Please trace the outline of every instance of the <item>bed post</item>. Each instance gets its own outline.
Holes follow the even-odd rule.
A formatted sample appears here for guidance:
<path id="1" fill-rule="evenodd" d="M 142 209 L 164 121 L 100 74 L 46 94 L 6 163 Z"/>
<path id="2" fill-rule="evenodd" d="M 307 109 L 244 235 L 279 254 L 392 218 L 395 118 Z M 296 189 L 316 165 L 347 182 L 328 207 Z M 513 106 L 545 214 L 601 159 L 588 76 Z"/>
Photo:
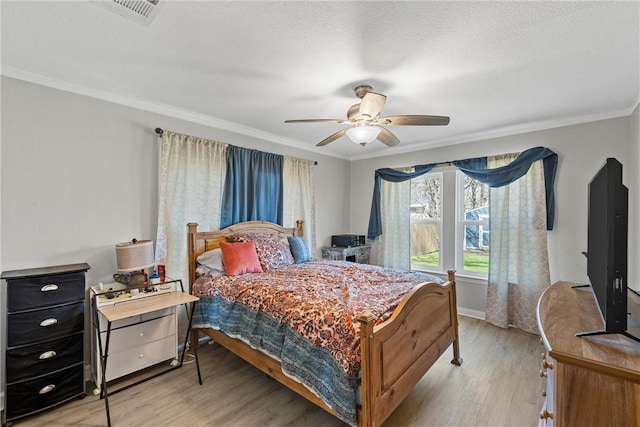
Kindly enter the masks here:
<path id="1" fill-rule="evenodd" d="M 187 223 L 188 229 L 188 252 L 189 274 L 189 281 L 188 286 L 189 294 L 191 294 L 191 287 L 194 282 L 196 278 L 195 265 L 195 258 L 196 246 L 195 235 L 197 232 L 198 223 L 192 222 Z"/>
<path id="2" fill-rule="evenodd" d="M 373 394 L 375 391 L 375 386 L 373 380 L 373 374 L 377 371 L 376 367 L 372 366 L 373 358 L 373 351 L 372 346 L 375 317 L 369 313 L 365 313 L 358 318 L 360 325 L 361 355 L 361 412 L 358 421 L 358 427 L 373 427 L 374 423 L 373 404 Z"/>
<path id="3" fill-rule="evenodd" d="M 196 277 L 196 266 L 195 268 L 196 260 L 196 236 L 198 223 L 192 222 L 187 223 L 188 229 L 188 252 L 189 274 L 188 293 L 192 295 L 192 285 L 195 281 Z M 197 355 L 197 347 L 199 344 L 199 338 L 200 334 L 198 328 L 192 328 L 190 339 L 190 345 L 196 355 Z M 195 311 L 195 304 L 193 308 Z"/>
<path id="4" fill-rule="evenodd" d="M 303 236 L 303 220 L 296 220 L 296 224 L 295 235 L 298 236 Z"/>
<path id="5" fill-rule="evenodd" d="M 450 313 L 452 313 L 452 318 L 451 320 L 454 327 L 455 338 L 453 344 L 453 351 L 454 355 L 451 363 L 457 366 L 461 365 L 463 360 L 460 356 L 459 343 L 459 337 L 457 313 L 457 300 L 456 291 L 455 274 L 455 270 L 449 268 L 448 272 L 448 280 L 452 285 L 452 296 L 450 300 Z"/>

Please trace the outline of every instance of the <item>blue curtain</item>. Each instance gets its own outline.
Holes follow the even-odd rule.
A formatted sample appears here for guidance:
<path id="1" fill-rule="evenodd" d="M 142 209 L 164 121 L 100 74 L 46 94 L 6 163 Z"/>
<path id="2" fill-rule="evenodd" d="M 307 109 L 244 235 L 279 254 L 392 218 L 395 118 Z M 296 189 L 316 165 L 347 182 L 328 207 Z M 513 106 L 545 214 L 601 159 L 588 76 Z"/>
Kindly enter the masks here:
<path id="1" fill-rule="evenodd" d="M 241 222 L 252 220 L 263 220 L 283 225 L 283 172 L 284 156 L 228 145 L 227 150 L 227 166 L 221 211 L 220 228 Z"/>
<path id="2" fill-rule="evenodd" d="M 388 168 L 379 169 L 375 171 L 375 178 L 373 195 L 371 207 L 370 218 L 367 237 L 372 240 L 376 238 L 382 234 L 382 222 L 380 200 L 380 194 L 381 178 L 391 182 L 402 182 L 422 175 L 433 169 L 438 164 L 428 164 L 426 165 L 418 165 L 414 167 L 414 172 L 407 173 Z"/>
<path id="3" fill-rule="evenodd" d="M 558 159 L 557 154 L 548 148 L 542 147 L 535 147 L 522 152 L 514 161 L 507 165 L 492 169 L 487 169 L 487 158 L 483 157 L 460 160 L 452 162 L 456 167 L 469 176 L 492 187 L 499 187 L 510 184 L 526 174 L 532 163 L 542 159 L 544 171 L 547 209 L 547 230 L 553 230 L 555 211 L 555 198 L 553 189 Z M 415 172 L 405 173 L 393 169 L 385 168 L 376 170 L 368 233 L 367 237 L 372 240 L 376 238 L 382 234 L 380 199 L 380 180 L 384 179 L 391 182 L 400 182 L 417 177 L 432 170 L 437 164 L 415 166 Z"/>

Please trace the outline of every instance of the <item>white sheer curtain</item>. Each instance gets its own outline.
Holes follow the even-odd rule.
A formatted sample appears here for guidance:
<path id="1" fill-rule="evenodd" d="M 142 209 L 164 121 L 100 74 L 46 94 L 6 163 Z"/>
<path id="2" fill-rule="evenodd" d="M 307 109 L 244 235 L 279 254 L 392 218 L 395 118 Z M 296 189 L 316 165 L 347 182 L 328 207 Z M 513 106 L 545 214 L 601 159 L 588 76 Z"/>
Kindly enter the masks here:
<path id="1" fill-rule="evenodd" d="M 381 202 L 381 216 L 383 233 L 378 240 L 378 264 L 382 266 L 410 271 L 410 214 L 411 192 L 411 180 L 397 183 L 381 180 L 380 196 Z M 399 168 L 403 172 L 412 172 L 412 168 Z"/>
<path id="2" fill-rule="evenodd" d="M 284 161 L 283 173 L 284 207 L 283 212 L 284 222 L 283 226 L 288 227 L 296 227 L 295 220 L 303 220 L 303 234 L 309 247 L 311 254 L 314 258 L 318 256 L 315 240 L 315 166 L 313 161 L 288 157 L 285 156 Z"/>
<path id="3" fill-rule="evenodd" d="M 489 281 L 487 295 L 486 320 L 494 325 L 505 328 L 513 326 L 530 333 L 538 333 L 536 318 L 537 302 L 541 294 L 550 284 L 550 278 L 547 245 L 545 184 L 542 161 L 536 161 L 532 165 L 527 174 L 509 185 L 490 189 L 490 225 L 491 229 Z M 508 164 L 516 158 L 518 154 L 509 154 L 502 156 L 489 157 L 487 167 L 494 168 Z"/>
<path id="4" fill-rule="evenodd" d="M 200 230 L 214 230 L 219 229 L 221 202 L 226 165 L 226 144 L 218 142 L 172 132 L 164 130 L 162 137 L 161 156 L 159 175 L 159 203 L 158 228 L 156 242 L 156 264 L 165 264 L 167 277 L 182 280 L 186 290 L 188 285 L 187 222 L 197 222 Z"/>

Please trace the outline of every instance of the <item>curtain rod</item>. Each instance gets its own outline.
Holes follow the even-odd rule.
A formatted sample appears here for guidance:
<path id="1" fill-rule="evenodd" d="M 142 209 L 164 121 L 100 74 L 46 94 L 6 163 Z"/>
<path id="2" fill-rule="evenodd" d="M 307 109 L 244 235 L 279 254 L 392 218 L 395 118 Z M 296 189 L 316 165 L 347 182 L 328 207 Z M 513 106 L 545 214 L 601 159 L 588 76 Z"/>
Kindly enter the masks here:
<path id="1" fill-rule="evenodd" d="M 155 129 L 155 133 L 159 135 L 161 137 L 163 134 L 163 129 L 158 127 L 158 128 Z M 314 161 L 314 165 L 318 165 L 318 162 L 316 161 Z"/>

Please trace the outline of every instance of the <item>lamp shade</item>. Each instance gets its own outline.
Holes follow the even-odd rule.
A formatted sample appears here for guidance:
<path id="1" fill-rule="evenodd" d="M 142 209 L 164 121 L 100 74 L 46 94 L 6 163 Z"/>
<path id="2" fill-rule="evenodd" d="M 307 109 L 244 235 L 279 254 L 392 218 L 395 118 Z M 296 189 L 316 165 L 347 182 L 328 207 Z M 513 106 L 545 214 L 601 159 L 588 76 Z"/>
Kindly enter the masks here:
<path id="1" fill-rule="evenodd" d="M 352 142 L 362 145 L 365 145 L 375 140 L 381 131 L 381 127 L 375 126 L 364 125 L 362 126 L 358 126 L 347 129 L 346 133 Z"/>
<path id="2" fill-rule="evenodd" d="M 116 254 L 117 270 L 119 271 L 126 272 L 140 270 L 154 266 L 153 241 L 149 240 L 134 240 L 130 242 L 120 243 L 116 245 Z"/>

